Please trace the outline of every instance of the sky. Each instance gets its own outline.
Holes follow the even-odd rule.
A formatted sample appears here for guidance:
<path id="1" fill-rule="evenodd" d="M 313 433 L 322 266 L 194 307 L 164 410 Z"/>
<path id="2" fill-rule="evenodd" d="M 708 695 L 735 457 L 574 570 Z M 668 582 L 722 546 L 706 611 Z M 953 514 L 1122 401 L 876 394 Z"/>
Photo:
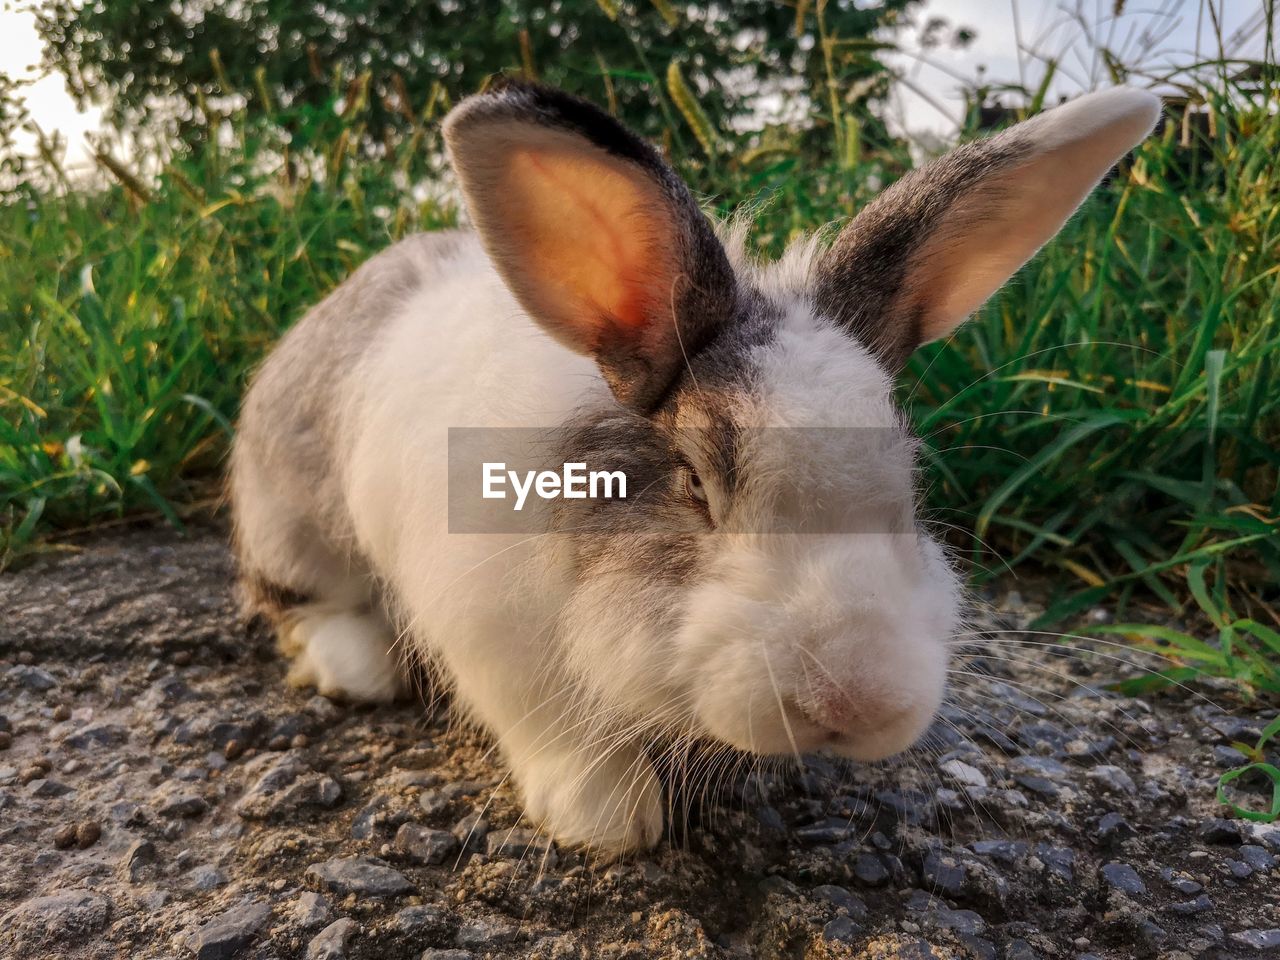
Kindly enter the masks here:
<path id="1" fill-rule="evenodd" d="M 890 62 L 903 76 L 892 105 L 896 129 L 914 135 L 944 137 L 955 130 L 962 112 L 961 78 L 973 78 L 981 67 L 990 81 L 1020 81 L 1033 89 L 1043 75 L 1044 63 L 1031 52 L 1057 57 L 1066 48 L 1076 51 L 1064 57 L 1051 93 L 1055 97 L 1108 83 L 1101 64 L 1090 61 L 1081 38 L 1078 14 L 1101 31 L 1109 31 L 1111 47 L 1136 52 L 1145 28 L 1161 35 L 1160 47 L 1170 56 L 1185 58 L 1196 51 L 1216 48 L 1205 4 L 1213 2 L 1224 34 L 1229 36 L 1258 16 L 1262 6 L 1258 0 L 1140 0 L 1123 5 L 1129 11 L 1117 19 L 1109 16 L 1116 0 L 929 0 L 920 18 L 936 15 L 976 30 L 976 40 L 964 50 L 945 45 L 921 52 L 910 38 L 902 38 L 909 52 L 889 56 Z M 74 166 L 88 156 L 85 137 L 99 126 L 99 111 L 78 112 L 59 75 L 42 76 L 37 67 L 41 50 L 31 13 L 15 8 L 14 0 L 0 0 L 0 69 L 15 77 L 36 79 L 24 92 L 32 118 L 47 133 L 59 131 L 68 143 L 68 161 Z M 1256 57 L 1262 54 L 1262 38 L 1258 33 L 1240 52 Z M 28 134 L 23 149 L 35 141 Z"/>

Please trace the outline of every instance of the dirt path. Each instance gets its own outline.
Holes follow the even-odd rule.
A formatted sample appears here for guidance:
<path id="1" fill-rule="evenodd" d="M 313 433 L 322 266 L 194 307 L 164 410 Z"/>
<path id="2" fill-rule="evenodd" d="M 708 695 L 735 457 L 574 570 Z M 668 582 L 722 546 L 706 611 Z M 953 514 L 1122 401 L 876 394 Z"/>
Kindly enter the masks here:
<path id="1" fill-rule="evenodd" d="M 1219 957 L 1280 955 L 1280 830 L 1218 820 L 1210 785 L 1233 758 L 1226 744 L 1255 732 L 1275 711 L 1231 716 L 1191 696 L 1125 700 L 1080 685 L 1112 668 L 1102 657 L 1054 658 L 1034 643 L 1002 647 L 976 663 L 964 709 L 951 709 L 928 750 L 879 769 L 850 770 L 815 759 L 803 772 L 731 779 L 708 797 L 690 796 L 690 821 L 648 859 L 602 868 L 529 834 L 485 742 L 416 706 L 358 710 L 287 690 L 267 637 L 236 622 L 227 554 L 217 531 L 182 539 L 167 531 L 134 530 L 97 540 L 83 552 L 0 578 L 0 957 L 464 959 L 468 958 L 863 957 L 872 958 Z"/>

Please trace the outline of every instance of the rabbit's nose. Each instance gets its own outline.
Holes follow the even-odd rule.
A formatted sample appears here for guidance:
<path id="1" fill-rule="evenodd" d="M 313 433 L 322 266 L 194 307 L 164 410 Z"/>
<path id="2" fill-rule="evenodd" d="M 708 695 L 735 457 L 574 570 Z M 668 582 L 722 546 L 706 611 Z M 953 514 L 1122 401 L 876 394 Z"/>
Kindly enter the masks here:
<path id="1" fill-rule="evenodd" d="M 913 705 L 904 702 L 901 692 L 873 690 L 862 691 L 848 690 L 832 682 L 823 682 L 797 701 L 800 710 L 811 723 L 833 734 L 840 736 L 869 734 L 892 727 L 913 711 Z"/>

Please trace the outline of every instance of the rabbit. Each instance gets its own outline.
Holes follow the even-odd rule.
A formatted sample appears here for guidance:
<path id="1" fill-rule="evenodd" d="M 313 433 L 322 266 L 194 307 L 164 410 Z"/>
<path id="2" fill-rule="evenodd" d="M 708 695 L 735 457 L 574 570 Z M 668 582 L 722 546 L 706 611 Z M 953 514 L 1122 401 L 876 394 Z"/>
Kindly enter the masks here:
<path id="1" fill-rule="evenodd" d="M 833 237 L 803 239 L 772 264 L 747 256 L 741 226 L 714 225 L 660 152 L 590 103 L 542 85 L 508 80 L 457 104 L 442 131 L 473 228 L 409 237 L 369 260 L 289 331 L 255 374 L 243 404 L 228 477 L 239 575 L 248 607 L 273 622 L 293 684 L 356 701 L 387 701 L 406 693 L 408 654 L 425 659 L 450 686 L 453 707 L 494 739 L 530 819 L 560 842 L 614 857 L 652 847 L 663 836 L 665 803 L 657 766 L 663 744 L 701 742 L 764 757 L 820 751 L 867 762 L 905 750 L 928 728 L 946 693 L 950 650 L 962 620 L 961 573 L 919 516 L 916 444 L 894 397 L 895 378 L 918 345 L 949 335 L 1054 234 L 1115 162 L 1153 130 L 1161 104 L 1152 93 L 1120 88 L 1083 96 L 989 138 L 966 144 L 895 182 Z M 468 525 L 468 511 L 502 505 L 462 496 L 469 481 L 450 474 L 450 428 L 554 429 L 556 462 L 595 460 L 635 478 L 626 500 L 531 500 L 519 531 Z"/>

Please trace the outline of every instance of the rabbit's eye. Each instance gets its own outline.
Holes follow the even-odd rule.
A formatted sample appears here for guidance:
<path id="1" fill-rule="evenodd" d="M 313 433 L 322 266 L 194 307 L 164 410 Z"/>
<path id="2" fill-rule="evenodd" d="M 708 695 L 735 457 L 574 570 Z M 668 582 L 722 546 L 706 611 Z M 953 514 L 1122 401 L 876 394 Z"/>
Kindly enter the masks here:
<path id="1" fill-rule="evenodd" d="M 702 480 L 696 471 L 691 466 L 686 469 L 686 492 L 692 499 L 702 504 L 707 504 L 708 499 L 706 490 Z"/>

